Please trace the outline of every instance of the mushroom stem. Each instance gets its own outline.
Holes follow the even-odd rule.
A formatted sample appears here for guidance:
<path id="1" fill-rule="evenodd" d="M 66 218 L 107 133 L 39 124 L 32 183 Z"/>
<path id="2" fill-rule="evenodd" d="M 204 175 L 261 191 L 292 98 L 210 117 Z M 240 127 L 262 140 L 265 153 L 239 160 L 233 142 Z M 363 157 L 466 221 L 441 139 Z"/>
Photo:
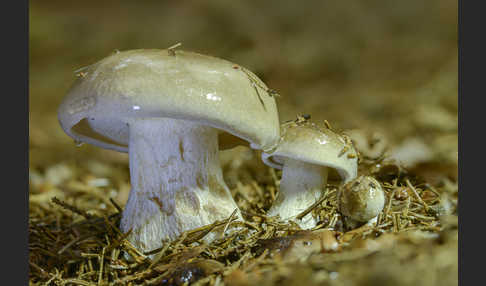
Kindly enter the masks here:
<path id="1" fill-rule="evenodd" d="M 226 219 L 238 208 L 223 179 L 218 156 L 218 135 L 217 130 L 210 127 L 198 125 L 189 121 L 161 118 L 157 119 L 136 119 L 129 122 L 129 163 L 132 188 L 121 221 L 121 230 L 126 232 L 132 229 L 129 240 L 142 251 L 149 251 L 162 246 L 162 240 L 173 240 L 183 232 L 189 230 L 213 223 L 214 221 Z M 237 216 L 242 218 L 238 209 Z"/>
<path id="2" fill-rule="evenodd" d="M 317 222 L 310 213 L 305 216 L 300 220 L 296 219 L 295 217 L 316 202 L 320 197 L 322 193 L 322 186 L 327 183 L 328 168 L 321 166 L 300 161 L 288 158 L 284 158 L 282 177 L 280 184 L 280 188 L 275 201 L 269 211 L 269 215 L 278 215 L 285 220 L 294 220 L 301 228 L 306 229 L 314 227 Z"/>

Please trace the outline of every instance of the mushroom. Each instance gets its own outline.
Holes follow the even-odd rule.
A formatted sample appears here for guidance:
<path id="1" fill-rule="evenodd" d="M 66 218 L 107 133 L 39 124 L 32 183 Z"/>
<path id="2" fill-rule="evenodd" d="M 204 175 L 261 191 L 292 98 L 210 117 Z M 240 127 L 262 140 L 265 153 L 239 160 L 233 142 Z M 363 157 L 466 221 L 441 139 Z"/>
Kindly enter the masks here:
<path id="1" fill-rule="evenodd" d="M 278 114 L 275 100 L 264 83 L 249 71 L 228 61 L 191 52 L 170 50 L 142 49 L 115 53 L 79 71 L 78 78 L 64 99 L 58 111 L 58 116 L 62 129 L 76 141 L 89 143 L 102 148 L 129 153 L 130 180 L 132 188 L 121 219 L 121 230 L 125 232 L 132 230 L 128 238 L 139 250 L 148 251 L 161 247 L 162 240 L 173 240 L 183 232 L 226 219 L 236 210 L 236 217 L 241 218 L 240 212 L 223 179 L 218 157 L 218 148 L 231 148 L 237 145 L 249 145 L 254 149 L 268 150 L 277 143 L 279 136 Z M 217 235 L 213 233 L 204 239 L 210 240 Z"/>
<path id="2" fill-rule="evenodd" d="M 338 199 L 339 209 L 342 214 L 354 221 L 349 222 L 352 224 L 356 224 L 355 222 L 367 222 L 371 223 L 374 218 L 383 210 L 385 202 L 385 195 L 379 182 L 371 176 L 360 176 L 347 183 L 340 188 L 338 192 Z"/>
<path id="3" fill-rule="evenodd" d="M 282 169 L 282 176 L 279 191 L 275 200 L 268 213 L 270 216 L 279 215 L 282 220 L 294 220 L 301 228 L 306 229 L 314 227 L 317 222 L 310 212 L 300 219 L 299 215 L 319 200 L 322 194 L 322 188 L 327 184 L 328 178 L 336 178 L 340 181 L 348 182 L 357 176 L 357 154 L 350 140 L 334 132 L 326 127 L 320 127 L 309 121 L 298 121 L 282 124 L 281 129 L 281 139 L 276 148 L 271 152 L 262 152 L 262 158 L 265 163 L 273 168 Z"/>

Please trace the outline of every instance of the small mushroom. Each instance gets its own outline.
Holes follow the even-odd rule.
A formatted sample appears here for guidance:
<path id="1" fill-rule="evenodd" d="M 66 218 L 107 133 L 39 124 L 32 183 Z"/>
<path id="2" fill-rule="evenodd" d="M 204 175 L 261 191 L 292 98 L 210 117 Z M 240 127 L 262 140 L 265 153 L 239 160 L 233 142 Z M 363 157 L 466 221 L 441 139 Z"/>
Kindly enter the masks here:
<path id="1" fill-rule="evenodd" d="M 383 210 L 385 202 L 385 195 L 379 182 L 371 176 L 361 176 L 343 185 L 339 190 L 338 195 L 339 211 L 345 216 L 357 222 L 368 222 L 374 218 Z"/>
<path id="2" fill-rule="evenodd" d="M 273 168 L 282 169 L 282 177 L 280 183 L 280 188 L 276 198 L 268 213 L 270 215 L 279 215 L 282 220 L 294 220 L 301 228 L 306 229 L 314 227 L 317 222 L 310 212 L 300 219 L 296 217 L 315 203 L 322 196 L 322 188 L 327 184 L 328 178 L 346 182 L 356 177 L 357 173 L 357 154 L 350 140 L 325 127 L 320 127 L 306 120 L 286 123 L 281 126 L 281 140 L 273 152 L 262 153 L 262 158 L 265 163 Z"/>
<path id="3" fill-rule="evenodd" d="M 99 147 L 129 153 L 130 178 L 132 187 L 121 221 L 121 229 L 125 232 L 132 231 L 128 239 L 143 252 L 159 248 L 165 239 L 173 240 L 183 232 L 228 218 L 236 210 L 238 219 L 242 216 L 223 179 L 218 157 L 218 148 L 231 148 L 237 145 L 249 145 L 254 149 L 266 150 L 277 143 L 279 136 L 278 115 L 275 100 L 266 87 L 253 73 L 228 61 L 191 52 L 153 49 L 149 50 L 133 50 L 116 53 L 82 70 L 78 78 L 63 101 L 58 111 L 59 122 L 64 131 L 76 141 L 89 143 Z M 205 237 L 210 241 L 211 235 Z"/>

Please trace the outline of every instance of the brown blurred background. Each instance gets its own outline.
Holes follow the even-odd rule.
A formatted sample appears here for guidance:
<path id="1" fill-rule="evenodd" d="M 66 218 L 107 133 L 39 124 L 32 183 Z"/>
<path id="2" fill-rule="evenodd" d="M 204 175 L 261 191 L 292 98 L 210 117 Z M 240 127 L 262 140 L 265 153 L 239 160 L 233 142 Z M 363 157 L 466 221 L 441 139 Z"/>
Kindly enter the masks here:
<path id="1" fill-rule="evenodd" d="M 102 161 L 124 163 L 125 157 L 87 145 L 77 149 L 74 143 L 58 126 L 56 110 L 62 98 L 75 79 L 74 70 L 95 62 L 117 50 L 141 48 L 166 48 L 178 42 L 183 44 L 181 48 L 221 57 L 242 65 L 253 71 L 282 96 L 277 99 L 281 121 L 292 119 L 298 114 L 311 114 L 316 121 L 327 119 L 337 130 L 356 128 L 377 130 L 385 134 L 392 146 L 414 136 L 437 150 L 436 142 L 444 142 L 443 135 L 451 142 L 443 152 L 457 152 L 457 0 L 364 1 L 222 1 L 30 1 L 30 68 L 29 72 L 30 110 L 30 169 L 35 170 L 51 164 L 95 158 Z"/>

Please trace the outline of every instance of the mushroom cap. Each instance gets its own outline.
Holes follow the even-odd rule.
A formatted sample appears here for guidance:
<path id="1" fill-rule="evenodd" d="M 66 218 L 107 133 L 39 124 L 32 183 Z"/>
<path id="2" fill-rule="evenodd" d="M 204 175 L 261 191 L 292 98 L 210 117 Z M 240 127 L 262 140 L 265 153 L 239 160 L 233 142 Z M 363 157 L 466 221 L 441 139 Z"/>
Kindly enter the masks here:
<path id="1" fill-rule="evenodd" d="M 339 209 L 341 213 L 350 218 L 361 222 L 365 222 L 375 217 L 383 210 L 385 202 L 385 195 L 379 182 L 371 176 L 361 176 L 343 185 L 339 190 L 338 195 Z"/>
<path id="2" fill-rule="evenodd" d="M 350 140 L 347 140 L 342 136 L 325 127 L 320 127 L 314 123 L 308 121 L 300 122 L 293 122 L 281 124 L 281 137 L 280 141 L 272 153 L 262 153 L 262 158 L 265 163 L 273 168 L 282 169 L 285 158 L 297 160 L 330 168 L 330 180 L 337 176 L 332 172 L 336 172 L 339 177 L 342 181 L 347 182 L 351 180 L 357 176 L 358 155 Z"/>
<path id="3" fill-rule="evenodd" d="M 277 144 L 279 137 L 279 123 L 277 109 L 274 97 L 268 93 L 268 88 L 257 76 L 240 66 L 225 60 L 192 52 L 151 49 L 141 49 L 115 53 L 94 64 L 79 70 L 78 77 L 58 108 L 58 119 L 64 131 L 77 141 L 84 142 L 108 149 L 124 152 L 128 152 L 128 121 L 139 118 L 155 118 L 160 117 L 196 121 L 203 125 L 210 126 L 226 132 L 220 132 L 220 148 L 230 148 L 238 144 L 249 142 L 252 148 L 266 150 Z"/>

